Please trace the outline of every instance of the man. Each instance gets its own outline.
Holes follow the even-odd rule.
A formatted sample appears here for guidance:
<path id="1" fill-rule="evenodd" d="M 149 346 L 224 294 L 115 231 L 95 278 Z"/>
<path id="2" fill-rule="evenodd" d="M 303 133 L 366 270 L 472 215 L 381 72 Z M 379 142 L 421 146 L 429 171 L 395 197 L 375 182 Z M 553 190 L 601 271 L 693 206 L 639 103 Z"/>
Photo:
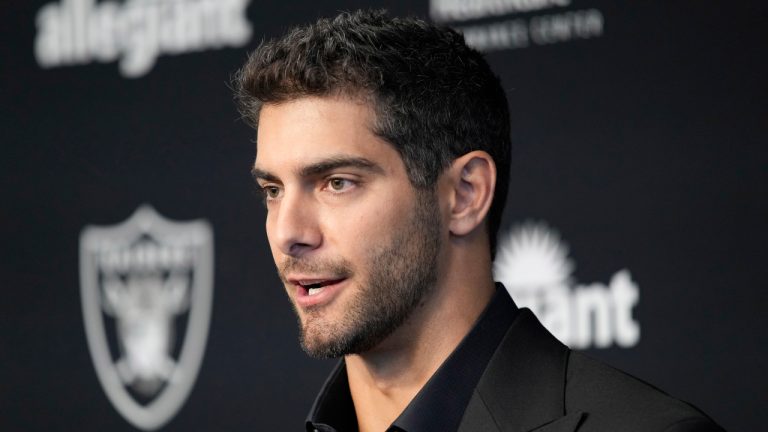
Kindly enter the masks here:
<path id="1" fill-rule="evenodd" d="M 266 231 L 279 273 L 299 319 L 302 347 L 311 357 L 343 357 L 318 396 L 306 424 L 309 431 L 658 431 L 721 430 L 699 411 L 631 377 L 570 350 L 550 335 L 527 309 L 518 309 L 503 287 L 493 282 L 491 271 L 495 239 L 506 197 L 510 158 L 509 116 L 504 90 L 480 54 L 466 46 L 461 34 L 414 19 L 389 18 L 379 12 L 354 12 L 295 29 L 281 39 L 260 44 L 235 80 L 242 113 L 257 129 L 257 154 L 253 173 L 263 193 L 267 209 Z"/>

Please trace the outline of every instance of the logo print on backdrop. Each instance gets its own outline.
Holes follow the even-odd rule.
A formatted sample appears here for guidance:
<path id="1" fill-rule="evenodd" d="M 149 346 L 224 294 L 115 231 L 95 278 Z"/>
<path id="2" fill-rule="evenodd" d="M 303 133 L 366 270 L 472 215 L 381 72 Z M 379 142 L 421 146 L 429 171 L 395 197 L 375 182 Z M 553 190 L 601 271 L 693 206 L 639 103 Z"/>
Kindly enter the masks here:
<path id="1" fill-rule="evenodd" d="M 158 56 L 166 54 L 177 54 L 243 46 L 250 40 L 253 31 L 245 13 L 250 0 L 127 0 L 123 1 L 61 0 L 60 3 L 50 3 L 43 6 L 36 16 L 37 33 L 34 43 L 34 54 L 39 65 L 44 68 L 74 65 L 82 65 L 97 61 L 102 63 L 119 61 L 119 71 L 123 77 L 134 78 L 146 75 L 154 65 Z"/>
<path id="2" fill-rule="evenodd" d="M 489 51 L 526 48 L 534 46 L 548 45 L 576 40 L 590 39 L 602 36 L 604 27 L 604 16 L 597 8 L 575 9 L 571 7 L 572 0 L 430 0 L 430 16 L 436 22 L 449 23 L 463 34 L 468 45 L 482 51 Z M 554 12 L 543 12 L 552 8 Z M 480 19 L 484 21 L 479 23 L 473 22 Z"/>
<path id="3" fill-rule="evenodd" d="M 503 283 L 517 303 L 523 307 L 529 307 L 537 316 L 545 327 L 564 343 L 574 348 L 581 349 L 592 347 L 605 348 L 615 344 L 621 347 L 631 347 L 639 343 L 640 325 L 632 317 L 632 310 L 639 300 L 639 290 L 627 269 L 616 272 L 607 285 L 598 282 L 587 285 L 576 285 L 572 279 L 573 263 L 569 258 L 567 246 L 562 242 L 557 232 L 543 223 L 530 222 L 515 227 L 508 233 L 499 238 L 497 257 L 494 264 L 494 277 Z"/>
<path id="4" fill-rule="evenodd" d="M 213 281 L 213 234 L 207 221 L 176 222 L 164 218 L 146 205 L 140 207 L 128 220 L 113 226 L 86 226 L 80 237 L 80 262 L 81 296 L 87 340 L 97 375 L 108 397 L 121 415 L 138 428 L 152 430 L 161 427 L 175 415 L 191 391 L 202 361 L 212 307 Z"/>

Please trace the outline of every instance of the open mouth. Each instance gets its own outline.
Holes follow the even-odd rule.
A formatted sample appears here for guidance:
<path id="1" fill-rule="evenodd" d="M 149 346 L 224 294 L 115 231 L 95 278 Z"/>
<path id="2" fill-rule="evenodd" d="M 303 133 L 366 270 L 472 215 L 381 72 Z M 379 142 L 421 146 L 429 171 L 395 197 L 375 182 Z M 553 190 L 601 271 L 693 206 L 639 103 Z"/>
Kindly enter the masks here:
<path id="1" fill-rule="evenodd" d="M 299 274 L 287 275 L 283 280 L 292 292 L 290 294 L 297 306 L 303 309 L 320 307 L 321 306 L 331 304 L 338 295 L 342 292 L 350 277 L 347 273 L 329 273 L 323 274 Z"/>
<path id="2" fill-rule="evenodd" d="M 298 284 L 304 291 L 304 294 L 308 296 L 313 296 L 318 294 L 322 292 L 327 286 L 334 285 L 344 280 L 343 278 L 341 279 L 334 279 L 315 281 L 299 281 Z"/>

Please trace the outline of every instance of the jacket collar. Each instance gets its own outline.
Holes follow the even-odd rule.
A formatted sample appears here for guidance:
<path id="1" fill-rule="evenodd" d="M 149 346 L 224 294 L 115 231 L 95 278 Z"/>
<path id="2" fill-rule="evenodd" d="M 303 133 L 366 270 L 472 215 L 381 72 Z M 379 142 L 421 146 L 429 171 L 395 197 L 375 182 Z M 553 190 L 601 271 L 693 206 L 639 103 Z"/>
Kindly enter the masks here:
<path id="1" fill-rule="evenodd" d="M 529 309 L 522 309 L 488 364 L 468 405 L 458 432 L 467 432 L 477 430 L 493 430 L 501 432 L 556 432 L 575 431 L 584 413 L 578 412 L 566 415 L 564 406 L 566 369 L 570 351 L 544 328 Z"/>

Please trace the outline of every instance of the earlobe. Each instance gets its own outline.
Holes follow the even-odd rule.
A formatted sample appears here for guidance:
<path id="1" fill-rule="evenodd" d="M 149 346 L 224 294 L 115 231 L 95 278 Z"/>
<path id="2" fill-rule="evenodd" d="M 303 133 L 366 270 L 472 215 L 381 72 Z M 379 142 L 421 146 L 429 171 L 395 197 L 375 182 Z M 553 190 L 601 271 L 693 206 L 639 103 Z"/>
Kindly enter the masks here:
<path id="1" fill-rule="evenodd" d="M 496 178 L 496 166 L 490 155 L 483 151 L 473 151 L 455 159 L 450 168 L 450 178 L 453 196 L 449 227 L 451 234 L 458 236 L 465 236 L 469 234 L 482 224 L 490 208 L 494 193 Z"/>

